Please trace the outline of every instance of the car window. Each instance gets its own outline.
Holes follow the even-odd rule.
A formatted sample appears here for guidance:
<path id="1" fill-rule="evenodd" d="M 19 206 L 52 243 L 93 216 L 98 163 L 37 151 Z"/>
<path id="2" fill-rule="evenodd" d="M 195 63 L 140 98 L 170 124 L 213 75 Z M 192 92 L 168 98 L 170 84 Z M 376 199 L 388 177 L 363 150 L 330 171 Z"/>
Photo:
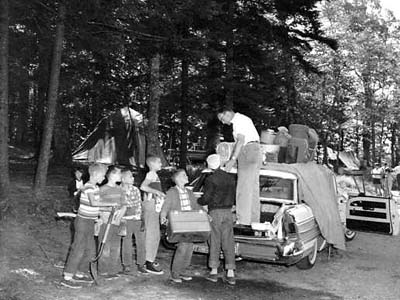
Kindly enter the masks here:
<path id="1" fill-rule="evenodd" d="M 277 177 L 267 176 L 260 176 L 260 198 L 269 198 L 287 200 L 294 200 L 294 179 L 286 179 Z"/>

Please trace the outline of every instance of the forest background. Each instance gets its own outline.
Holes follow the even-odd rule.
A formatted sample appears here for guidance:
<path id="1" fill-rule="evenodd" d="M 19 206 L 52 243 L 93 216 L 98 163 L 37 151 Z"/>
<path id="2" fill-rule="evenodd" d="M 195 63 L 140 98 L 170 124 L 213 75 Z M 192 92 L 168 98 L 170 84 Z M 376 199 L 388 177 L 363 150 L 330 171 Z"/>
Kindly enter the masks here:
<path id="1" fill-rule="evenodd" d="M 330 147 L 336 150 L 351 149 L 368 165 L 384 159 L 394 165 L 400 160 L 399 125 L 397 120 L 400 89 L 399 41 L 400 23 L 391 12 L 382 8 L 378 0 L 337 0 L 333 1 L 299 0 L 232 1 L 228 0 L 90 0 L 86 1 L 0 0 L 0 205 L 5 210 L 10 188 L 9 145 L 36 152 L 34 195 L 40 195 L 45 187 L 49 165 L 71 166 L 71 153 L 93 129 L 100 119 L 115 110 L 127 105 L 145 115 L 149 154 L 170 149 L 180 149 L 181 166 L 185 167 L 187 149 L 194 144 L 201 144 L 207 149 L 222 129 L 214 116 L 221 107 L 228 106 L 251 117 L 259 130 L 297 123 L 309 125 L 318 132 L 322 148 Z"/>

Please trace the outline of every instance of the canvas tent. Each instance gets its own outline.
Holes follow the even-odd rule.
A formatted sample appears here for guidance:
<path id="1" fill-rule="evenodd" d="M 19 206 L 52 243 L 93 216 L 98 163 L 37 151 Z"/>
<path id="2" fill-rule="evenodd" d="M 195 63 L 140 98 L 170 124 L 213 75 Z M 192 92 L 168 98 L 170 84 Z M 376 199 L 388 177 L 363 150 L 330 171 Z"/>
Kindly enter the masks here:
<path id="1" fill-rule="evenodd" d="M 353 151 L 349 150 L 350 151 L 339 151 L 339 160 L 347 169 L 354 170 L 358 170 L 360 167 L 360 162 Z M 332 161 L 337 160 L 337 151 L 335 151 L 329 147 L 327 147 L 328 153 L 328 159 Z"/>
<path id="2" fill-rule="evenodd" d="M 101 119 L 93 131 L 89 135 L 73 153 L 73 160 L 88 162 L 96 162 L 108 164 L 131 165 L 140 168 L 144 167 L 145 163 L 146 147 L 146 142 L 143 123 L 143 117 L 139 112 L 127 107 L 125 107 Z"/>

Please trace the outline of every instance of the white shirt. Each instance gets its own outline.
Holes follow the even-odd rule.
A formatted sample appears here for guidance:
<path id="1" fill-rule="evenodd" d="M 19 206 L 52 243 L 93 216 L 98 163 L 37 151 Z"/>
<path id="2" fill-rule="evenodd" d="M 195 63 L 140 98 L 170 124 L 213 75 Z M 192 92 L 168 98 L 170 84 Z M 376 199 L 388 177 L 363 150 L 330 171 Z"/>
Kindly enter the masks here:
<path id="1" fill-rule="evenodd" d="M 396 166 L 393 170 L 393 175 L 395 175 L 400 174 L 400 166 Z"/>
<path id="2" fill-rule="evenodd" d="M 373 168 L 371 172 L 372 178 L 377 179 L 379 179 L 383 177 L 382 174 L 383 176 L 383 168 L 379 167 Z"/>
<path id="3" fill-rule="evenodd" d="M 84 186 L 83 181 L 84 180 L 75 180 L 76 184 L 74 185 L 76 185 L 76 189 L 78 189 L 78 190 L 82 188 Z"/>
<path id="4" fill-rule="evenodd" d="M 234 117 L 232 118 L 231 122 L 233 126 L 233 136 L 236 142 L 237 138 L 237 134 L 241 134 L 245 137 L 244 144 L 245 145 L 250 142 L 255 141 L 259 141 L 260 139 L 259 135 L 256 129 L 252 120 L 248 117 L 244 115 L 239 113 L 235 113 Z"/>

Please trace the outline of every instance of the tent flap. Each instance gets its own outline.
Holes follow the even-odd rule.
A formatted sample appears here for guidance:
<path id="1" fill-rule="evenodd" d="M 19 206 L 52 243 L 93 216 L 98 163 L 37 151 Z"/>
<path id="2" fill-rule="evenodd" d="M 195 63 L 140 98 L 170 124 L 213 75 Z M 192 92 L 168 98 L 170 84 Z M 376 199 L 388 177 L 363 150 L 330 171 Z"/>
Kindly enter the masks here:
<path id="1" fill-rule="evenodd" d="M 132 165 L 139 168 L 143 168 L 145 164 L 146 146 L 146 141 L 143 124 L 143 118 L 140 113 L 130 108 L 125 107 L 101 119 L 93 131 L 89 135 L 72 154 L 74 160 L 89 162 L 96 162 L 109 164 Z"/>

